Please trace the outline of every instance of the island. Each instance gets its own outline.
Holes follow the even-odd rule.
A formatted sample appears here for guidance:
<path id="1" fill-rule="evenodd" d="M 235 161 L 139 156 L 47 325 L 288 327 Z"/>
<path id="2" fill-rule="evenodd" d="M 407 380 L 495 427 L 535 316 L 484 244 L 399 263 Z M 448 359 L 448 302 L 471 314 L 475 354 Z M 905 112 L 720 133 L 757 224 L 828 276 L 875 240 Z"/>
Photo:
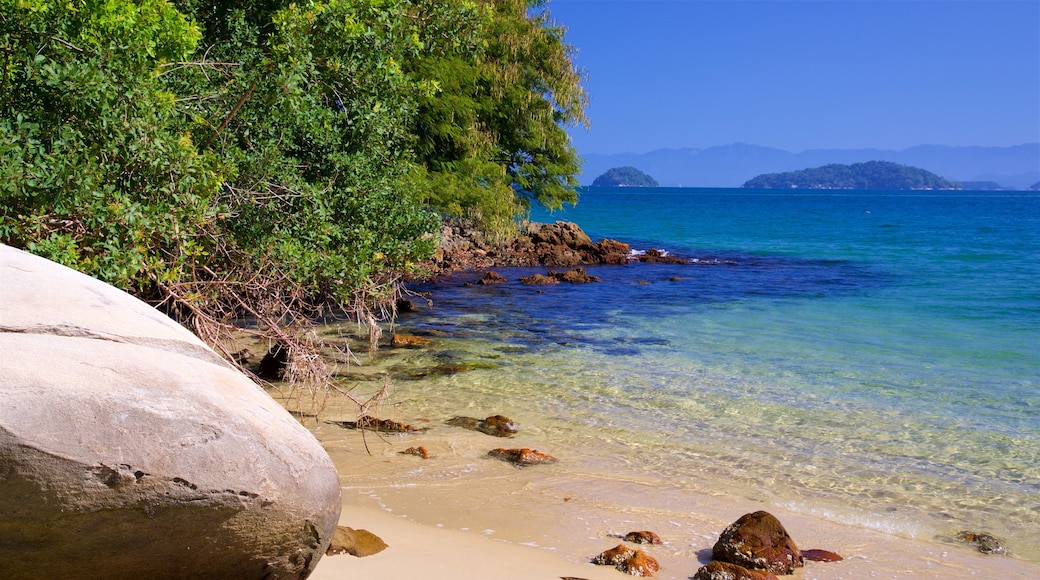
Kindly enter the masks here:
<path id="1" fill-rule="evenodd" d="M 961 185 L 943 178 L 926 170 L 885 161 L 870 161 L 851 165 L 833 164 L 793 172 L 762 174 L 744 183 L 743 188 L 773 189 L 778 188 L 831 189 L 886 190 L 914 190 L 961 189 Z"/>
<path id="2" fill-rule="evenodd" d="M 659 183 L 653 178 L 635 167 L 626 166 L 613 168 L 608 170 L 593 181 L 592 185 L 596 187 L 658 187 Z"/>

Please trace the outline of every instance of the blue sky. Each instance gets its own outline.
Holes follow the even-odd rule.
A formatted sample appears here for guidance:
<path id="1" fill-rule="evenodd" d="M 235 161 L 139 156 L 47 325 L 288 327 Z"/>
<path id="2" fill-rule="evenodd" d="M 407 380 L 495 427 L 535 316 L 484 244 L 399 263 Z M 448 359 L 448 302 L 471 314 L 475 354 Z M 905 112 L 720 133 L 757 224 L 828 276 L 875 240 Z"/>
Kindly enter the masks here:
<path id="1" fill-rule="evenodd" d="M 886 0 L 861 1 L 551 0 L 548 7 L 555 20 L 568 28 L 566 40 L 578 49 L 576 62 L 588 75 L 590 130 L 575 129 L 570 132 L 580 153 L 640 153 L 660 148 L 705 147 L 741 142 L 794 151 L 818 148 L 863 148 L 900 149 L 920 144 L 1006 146 L 1040 141 L 1040 1 Z"/>

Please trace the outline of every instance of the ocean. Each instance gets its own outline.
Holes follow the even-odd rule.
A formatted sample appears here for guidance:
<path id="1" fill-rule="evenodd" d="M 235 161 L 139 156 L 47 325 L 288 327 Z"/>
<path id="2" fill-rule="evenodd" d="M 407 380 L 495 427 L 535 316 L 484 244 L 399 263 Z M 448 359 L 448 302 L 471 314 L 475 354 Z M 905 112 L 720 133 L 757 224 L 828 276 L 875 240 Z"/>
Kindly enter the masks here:
<path id="1" fill-rule="evenodd" d="M 672 188 L 584 189 L 578 206 L 555 212 L 533 211 L 532 221 L 575 221 L 595 240 L 609 238 L 690 258 L 690 265 L 638 264 L 586 268 L 602 281 L 586 285 L 524 286 L 517 281 L 528 269 L 496 269 L 510 281 L 498 286 L 472 285 L 481 273 L 460 273 L 412 289 L 426 294 L 432 306 L 397 321 L 406 331 L 438 338 L 430 360 L 453 371 L 398 385 L 397 393 L 410 413 L 433 416 L 506 414 L 519 422 L 533 440 L 569 449 L 568 466 L 587 475 L 616 473 L 700 492 L 717 491 L 887 533 L 931 540 L 970 530 L 998 535 L 1019 558 L 1040 562 L 1040 193 L 1012 191 L 797 191 Z"/>

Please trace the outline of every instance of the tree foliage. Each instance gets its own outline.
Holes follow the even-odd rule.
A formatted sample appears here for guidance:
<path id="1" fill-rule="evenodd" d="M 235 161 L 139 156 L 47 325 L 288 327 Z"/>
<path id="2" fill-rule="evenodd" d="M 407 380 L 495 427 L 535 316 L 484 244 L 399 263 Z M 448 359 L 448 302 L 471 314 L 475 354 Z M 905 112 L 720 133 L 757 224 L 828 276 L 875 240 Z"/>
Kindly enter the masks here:
<path id="1" fill-rule="evenodd" d="M 890 190 L 926 189 L 959 189 L 960 185 L 925 170 L 885 161 L 873 161 L 849 165 L 833 164 L 793 172 L 765 174 L 756 177 L 746 182 L 742 187 L 749 188 L 794 188 L 827 189 Z"/>

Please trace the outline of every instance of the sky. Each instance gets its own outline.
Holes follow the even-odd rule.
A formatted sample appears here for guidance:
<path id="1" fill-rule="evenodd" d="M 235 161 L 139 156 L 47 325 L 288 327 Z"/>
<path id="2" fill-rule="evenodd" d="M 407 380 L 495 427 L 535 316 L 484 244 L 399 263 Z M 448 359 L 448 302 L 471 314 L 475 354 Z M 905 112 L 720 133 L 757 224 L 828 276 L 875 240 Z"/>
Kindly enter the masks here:
<path id="1" fill-rule="evenodd" d="M 745 142 L 797 152 L 820 148 L 872 148 L 898 150 L 924 144 L 959 146 L 1005 146 L 1040 142 L 1040 0 L 999 1 L 935 0 L 722 1 L 696 0 L 550 0 L 548 7 L 554 20 L 567 28 L 565 41 L 576 48 L 575 64 L 586 72 L 591 128 L 569 130 L 579 153 L 642 153 L 661 148 L 699 148 Z"/>

